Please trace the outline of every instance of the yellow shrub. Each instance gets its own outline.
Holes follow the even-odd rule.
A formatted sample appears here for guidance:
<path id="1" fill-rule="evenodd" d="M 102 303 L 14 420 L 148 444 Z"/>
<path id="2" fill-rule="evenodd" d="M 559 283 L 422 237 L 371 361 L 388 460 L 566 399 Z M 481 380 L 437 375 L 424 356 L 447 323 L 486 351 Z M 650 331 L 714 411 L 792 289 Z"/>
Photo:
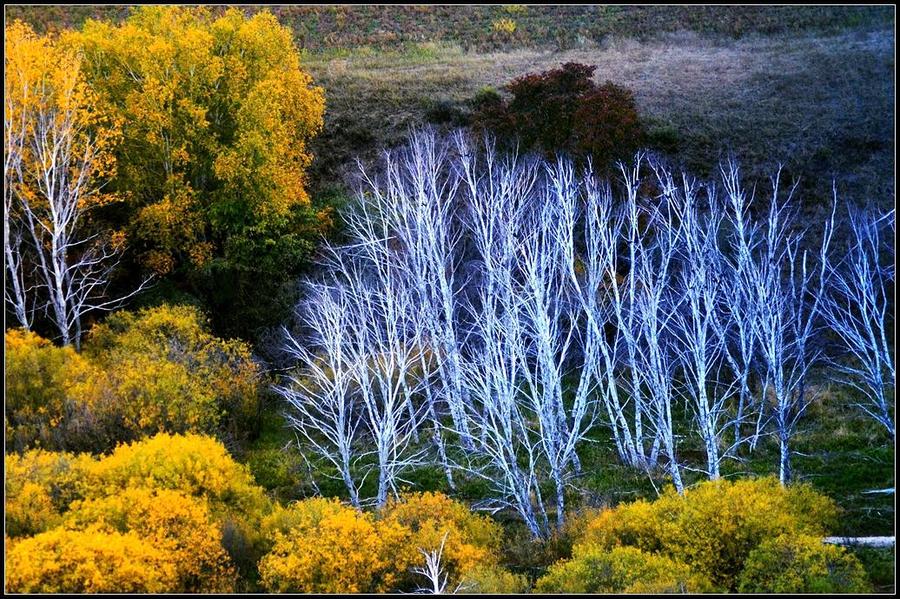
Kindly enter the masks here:
<path id="1" fill-rule="evenodd" d="M 91 447 L 93 430 L 89 399 L 85 391 L 89 382 L 96 376 L 90 364 L 71 347 L 56 347 L 49 341 L 33 333 L 20 329 L 14 329 L 5 332 L 6 399 L 5 406 L 5 421 L 8 447 L 21 450 L 33 447 L 84 449 Z"/>
<path id="2" fill-rule="evenodd" d="M 20 536 L 30 536 L 54 527 L 61 519 L 60 515 L 53 503 L 52 498 L 45 487 L 31 482 L 25 482 L 16 488 L 13 493 L 8 492 L 11 485 L 7 484 L 6 509 L 5 517 L 7 534 L 13 537 Z"/>
<path id="3" fill-rule="evenodd" d="M 393 557 L 389 550 L 403 533 L 392 526 L 384 526 L 374 520 L 372 515 L 341 505 L 337 500 L 313 499 L 295 503 L 273 528 L 274 542 L 272 551 L 260 561 L 259 570 L 263 584 L 271 592 L 334 593 L 381 592 L 390 590 L 393 582 Z M 286 533 L 277 529 L 281 526 L 290 526 Z"/>
<path id="4" fill-rule="evenodd" d="M 496 565 L 477 565 L 463 574 L 459 593 L 464 594 L 470 593 L 477 594 L 520 594 L 527 593 L 530 589 L 530 585 L 526 576 L 512 573 Z"/>
<path id="5" fill-rule="evenodd" d="M 402 590 L 412 591 L 424 582 L 421 575 L 410 572 L 410 568 L 423 565 L 424 558 L 419 550 L 438 551 L 443 541 L 442 563 L 451 585 L 455 586 L 465 573 L 479 565 L 495 565 L 503 533 L 498 524 L 484 516 L 472 513 L 466 505 L 455 501 L 440 493 L 425 492 L 404 494 L 399 501 L 391 499 L 383 509 L 380 518 L 382 522 L 395 524 L 409 531 L 403 547 L 398 547 L 393 553 L 397 566 L 398 581 Z"/>
<path id="6" fill-rule="evenodd" d="M 9 447 L 20 450 L 38 446 L 50 449 L 99 452 L 108 450 L 117 443 L 164 431 L 173 433 L 194 432 L 215 434 L 237 441 L 252 431 L 258 411 L 260 370 L 251 358 L 249 347 L 241 341 L 221 340 L 208 332 L 205 320 L 193 307 L 164 305 L 134 313 L 118 312 L 92 328 L 81 355 L 69 347 L 58 347 L 31 332 L 17 329 L 5 332 L 7 377 L 5 423 Z"/>
<path id="7" fill-rule="evenodd" d="M 7 546 L 6 561 L 6 590 L 16 593 L 130 593 L 154 593 L 171 591 L 176 588 L 176 565 L 173 561 L 173 554 L 132 533 L 105 532 L 96 530 L 74 531 L 57 528 L 33 537 L 12 542 Z"/>
<path id="8" fill-rule="evenodd" d="M 276 507 L 263 521 L 262 526 L 264 534 L 273 540 L 277 534 L 288 535 L 293 529 L 310 530 L 318 526 L 324 518 L 344 513 L 348 508 L 336 500 L 322 497 L 316 497 L 298 502 L 288 507 Z"/>
<path id="9" fill-rule="evenodd" d="M 587 524 L 581 535 L 574 533 L 576 542 L 596 544 L 601 547 L 610 548 L 617 546 L 628 546 L 635 547 L 647 552 L 656 552 L 662 548 L 663 524 L 659 517 L 659 511 L 655 505 L 642 499 L 633 502 L 620 505 L 614 509 L 605 510 Z"/>
<path id="10" fill-rule="evenodd" d="M 670 558 L 649 553 L 633 547 L 618 547 L 608 550 L 593 546 L 581 546 L 576 551 L 573 559 L 559 562 L 551 567 L 547 575 L 537 581 L 536 591 L 543 593 L 637 593 L 642 594 L 700 592 L 709 592 L 714 589 L 705 577 L 693 573 L 689 567 Z"/>
<path id="11" fill-rule="evenodd" d="M 257 410 L 259 369 L 251 359 L 249 348 L 243 342 L 221 340 L 208 332 L 205 319 L 193 307 L 165 305 L 136 312 L 118 312 L 93 328 L 84 350 L 103 369 L 103 380 L 96 393 L 104 396 L 103 405 L 113 407 L 125 428 L 133 435 L 146 435 L 162 431 L 211 433 L 221 429 L 233 436 L 244 435 Z"/>
<path id="12" fill-rule="evenodd" d="M 750 553 L 738 581 L 738 590 L 742 593 L 871 593 L 872 589 L 865 571 L 858 559 L 841 547 L 824 544 L 820 536 L 798 535 L 783 535 L 777 538 L 766 540 Z"/>
<path id="13" fill-rule="evenodd" d="M 33 450 L 22 455 L 10 454 L 5 455 L 6 533 L 13 537 L 31 535 L 46 531 L 60 522 L 62 514 L 72 501 L 81 497 L 84 476 L 92 460 L 89 456 L 76 456 L 72 454 Z"/>
<path id="14" fill-rule="evenodd" d="M 501 18 L 492 22 L 491 25 L 492 31 L 508 35 L 512 35 L 516 30 L 517 26 L 515 20 L 508 18 Z"/>
<path id="15" fill-rule="evenodd" d="M 236 514 L 259 519 L 270 510 L 270 505 L 261 488 L 255 485 L 252 477 L 246 467 L 234 461 L 221 442 L 209 437 L 194 434 L 176 435 L 161 433 L 149 439 L 118 447 L 112 454 L 99 460 L 91 466 L 89 473 L 89 498 L 114 495 L 128 488 L 167 489 L 180 491 L 188 495 L 206 499 L 214 515 Z"/>
<path id="16" fill-rule="evenodd" d="M 579 542 L 609 549 L 619 546 L 635 547 L 650 553 L 657 552 L 689 565 L 695 572 L 706 576 L 716 585 L 730 590 L 749 553 L 763 541 L 787 533 L 823 534 L 836 517 L 836 506 L 831 500 L 802 485 L 783 488 L 774 477 L 731 482 L 723 480 L 706 482 L 687 490 L 682 497 L 669 487 L 655 502 L 638 501 L 605 511 L 588 525 Z"/>
<path id="17" fill-rule="evenodd" d="M 273 548 L 259 564 L 260 575 L 267 589 L 274 592 L 382 592 L 413 591 L 427 582 L 411 568 L 424 566 L 422 551 L 436 551 L 443 545 L 441 562 L 452 588 L 461 582 L 468 588 L 480 588 L 484 592 L 510 592 L 527 586 L 522 579 L 502 570 L 497 564 L 502 530 L 487 517 L 474 514 L 464 505 L 437 493 L 404 494 L 399 501 L 390 500 L 377 516 L 350 508 L 333 499 L 315 498 L 298 502 L 286 509 L 278 509 L 265 519 L 262 527 Z"/>
<path id="18" fill-rule="evenodd" d="M 79 530 L 92 529 L 123 533 L 134 533 L 157 548 L 171 552 L 176 566 L 179 592 L 233 592 L 235 573 L 221 543 L 222 534 L 219 525 L 213 521 L 205 502 L 178 491 L 130 488 L 110 497 L 75 502 L 66 516 L 66 527 Z"/>
<path id="19" fill-rule="evenodd" d="M 234 590 L 235 565 L 244 576 L 253 576 L 258 560 L 265 552 L 260 523 L 273 507 L 262 489 L 255 485 L 247 469 L 233 460 L 220 442 L 206 436 L 160 434 L 150 439 L 118 447 L 111 455 L 104 457 L 35 451 L 6 457 L 7 526 L 10 537 L 22 537 L 62 527 L 128 535 L 150 541 L 153 547 L 171 552 L 171 560 L 176 566 L 174 582 L 165 588 L 190 592 L 220 592 Z"/>

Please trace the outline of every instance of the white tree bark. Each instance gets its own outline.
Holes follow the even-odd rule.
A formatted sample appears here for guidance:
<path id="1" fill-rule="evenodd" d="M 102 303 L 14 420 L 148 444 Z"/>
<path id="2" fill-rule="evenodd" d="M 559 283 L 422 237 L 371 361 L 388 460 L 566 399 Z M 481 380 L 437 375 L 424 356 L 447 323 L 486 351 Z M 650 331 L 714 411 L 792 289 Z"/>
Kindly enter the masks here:
<path id="1" fill-rule="evenodd" d="M 150 280 L 144 280 L 137 289 L 120 297 L 110 298 L 107 294 L 110 278 L 121 258 L 120 248 L 98 233 L 88 233 L 82 223 L 92 197 L 99 193 L 101 185 L 95 178 L 95 163 L 99 154 L 95 139 L 79 120 L 75 101 L 77 72 L 60 88 L 51 89 L 47 83 L 35 90 L 24 90 L 24 95 L 33 94 L 38 98 L 24 107 L 7 107 L 7 113 L 21 115 L 22 123 L 10 123 L 5 154 L 5 253 L 12 294 L 6 295 L 21 323 L 26 326 L 31 323 L 35 312 L 45 312 L 54 326 L 63 345 L 80 345 L 84 315 L 94 311 L 110 311 L 143 289 Z M 33 265 L 35 282 L 26 284 L 23 266 Z"/>

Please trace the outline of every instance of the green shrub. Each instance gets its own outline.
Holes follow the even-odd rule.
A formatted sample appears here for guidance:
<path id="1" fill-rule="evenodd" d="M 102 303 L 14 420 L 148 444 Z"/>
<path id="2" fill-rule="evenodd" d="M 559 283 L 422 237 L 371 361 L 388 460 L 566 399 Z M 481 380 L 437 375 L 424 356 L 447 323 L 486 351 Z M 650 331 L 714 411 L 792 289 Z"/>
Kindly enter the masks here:
<path id="1" fill-rule="evenodd" d="M 620 593 L 708 592 L 713 590 L 711 583 L 703 576 L 692 572 L 689 566 L 665 556 L 648 553 L 632 547 L 617 547 L 611 550 L 605 550 L 595 546 L 581 546 L 576 550 L 574 559 L 560 562 L 551 567 L 547 575 L 537 581 L 536 591 L 544 593 Z"/>
<path id="2" fill-rule="evenodd" d="M 783 535 L 763 542 L 751 552 L 738 579 L 738 591 L 742 593 L 864 593 L 873 591 L 860 561 L 841 547 L 825 544 L 820 536 L 798 535 Z"/>

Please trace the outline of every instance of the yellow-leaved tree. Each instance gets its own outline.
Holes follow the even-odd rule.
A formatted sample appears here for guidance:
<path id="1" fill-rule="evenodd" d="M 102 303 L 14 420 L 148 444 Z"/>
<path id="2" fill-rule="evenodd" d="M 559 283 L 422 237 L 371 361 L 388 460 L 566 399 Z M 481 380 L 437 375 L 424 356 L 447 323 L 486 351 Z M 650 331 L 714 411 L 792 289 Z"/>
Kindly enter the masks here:
<path id="1" fill-rule="evenodd" d="M 312 159 L 307 143 L 323 127 L 324 93 L 301 67 L 300 56 L 288 29 L 266 10 L 249 17 L 234 7 L 217 16 L 204 7 L 144 6 L 135 8 L 122 24 L 88 20 L 80 31 L 63 35 L 63 43 L 82 52 L 86 79 L 98 101 L 122 120 L 122 138 L 115 151 L 118 168 L 112 187 L 127 196 L 128 212 L 122 217 L 138 244 L 142 263 L 160 274 L 169 273 L 215 308 L 224 331 L 247 330 L 266 308 L 257 304 L 271 299 L 265 289 L 273 289 L 303 261 L 327 219 L 313 207 L 306 189 L 306 170 Z M 248 293 L 258 301 L 248 303 Z"/>
<path id="2" fill-rule="evenodd" d="M 119 198 L 104 186 L 115 173 L 116 157 L 113 149 L 119 145 L 121 118 L 100 97 L 85 79 L 83 53 L 51 36 L 39 36 L 22 22 L 13 22 L 5 28 L 4 63 L 4 252 L 8 290 L 6 301 L 21 327 L 50 331 L 64 345 L 79 345 L 86 318 L 92 312 L 112 310 L 143 287 L 146 280 L 129 293 L 111 295 L 108 290 L 126 240 L 121 232 L 102 226 L 93 218 L 96 209 Z"/>

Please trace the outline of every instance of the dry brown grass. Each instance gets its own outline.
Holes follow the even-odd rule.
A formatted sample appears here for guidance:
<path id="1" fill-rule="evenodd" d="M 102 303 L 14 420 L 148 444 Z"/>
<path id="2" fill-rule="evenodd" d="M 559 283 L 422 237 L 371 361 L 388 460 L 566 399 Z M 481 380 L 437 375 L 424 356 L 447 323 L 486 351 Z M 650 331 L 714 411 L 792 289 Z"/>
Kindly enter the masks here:
<path id="1" fill-rule="evenodd" d="M 402 142 L 410 125 L 426 123 L 429 109 L 440 103 L 464 111 L 468 102 L 484 85 L 498 88 L 516 76 L 548 69 L 570 61 L 597 65 L 596 79 L 608 79 L 634 90 L 641 114 L 655 126 L 675 131 L 679 149 L 674 157 L 698 175 L 707 175 L 724 153 L 733 151 L 749 171 L 763 173 L 779 161 L 787 164 L 789 174 L 803 175 L 809 206 L 824 205 L 834 175 L 845 195 L 859 201 L 873 199 L 886 206 L 893 202 L 893 32 L 888 30 L 846 32 L 838 35 L 780 36 L 714 40 L 685 32 L 645 42 L 632 39 L 614 40 L 597 47 L 559 52 L 528 50 L 476 54 L 445 46 L 426 46 L 413 53 L 362 53 L 333 59 L 309 54 L 306 66 L 326 89 L 328 100 L 325 132 L 318 146 L 320 176 L 333 177 L 355 157 L 371 158 L 377 148 Z"/>

